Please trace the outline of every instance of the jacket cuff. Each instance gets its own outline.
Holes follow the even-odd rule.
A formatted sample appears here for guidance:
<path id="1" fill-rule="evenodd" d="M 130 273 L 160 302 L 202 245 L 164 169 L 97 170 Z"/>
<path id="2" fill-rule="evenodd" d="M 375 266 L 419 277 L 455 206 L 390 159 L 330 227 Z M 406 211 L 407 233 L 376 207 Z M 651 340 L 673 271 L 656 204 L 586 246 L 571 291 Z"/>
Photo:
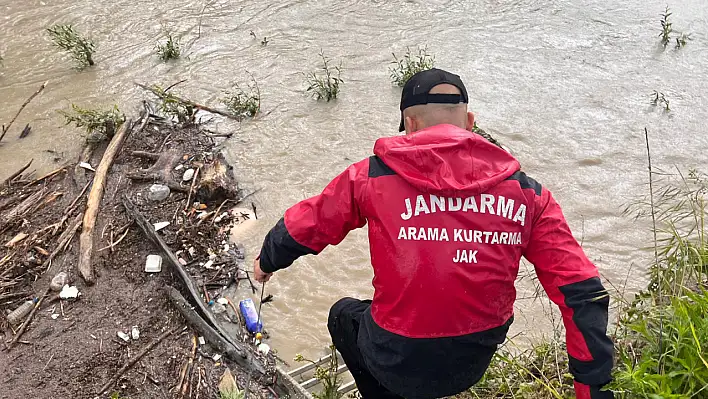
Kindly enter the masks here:
<path id="1" fill-rule="evenodd" d="M 597 385 L 591 386 L 583 384 L 575 380 L 574 386 L 576 393 L 576 399 L 614 399 L 614 395 L 612 391 L 603 391 L 602 389 L 605 385 L 599 386 Z"/>

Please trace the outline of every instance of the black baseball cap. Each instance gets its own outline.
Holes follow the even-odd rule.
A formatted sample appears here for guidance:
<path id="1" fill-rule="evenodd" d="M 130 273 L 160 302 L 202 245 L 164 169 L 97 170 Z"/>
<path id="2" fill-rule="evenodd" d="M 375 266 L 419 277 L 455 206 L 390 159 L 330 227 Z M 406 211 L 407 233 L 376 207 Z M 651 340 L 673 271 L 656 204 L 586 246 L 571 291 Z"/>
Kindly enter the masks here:
<path id="1" fill-rule="evenodd" d="M 415 74 L 407 81 L 403 89 L 400 106 L 401 114 L 401 119 L 399 131 L 405 131 L 404 123 L 403 110 L 412 106 L 432 103 L 443 104 L 451 104 L 468 103 L 468 95 L 464 84 L 459 76 L 440 69 L 433 68 L 433 69 L 422 71 Z M 461 94 L 430 94 L 429 91 L 434 87 L 441 84 L 449 84 L 455 86 L 460 90 Z"/>

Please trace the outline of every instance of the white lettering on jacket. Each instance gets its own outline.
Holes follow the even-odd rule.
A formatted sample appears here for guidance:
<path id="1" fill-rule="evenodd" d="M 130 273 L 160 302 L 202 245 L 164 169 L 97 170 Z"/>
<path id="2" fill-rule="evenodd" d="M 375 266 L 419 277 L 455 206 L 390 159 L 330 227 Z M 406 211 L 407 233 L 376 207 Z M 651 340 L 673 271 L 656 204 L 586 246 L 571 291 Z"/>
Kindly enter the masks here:
<path id="1" fill-rule="evenodd" d="M 402 220 L 407 220 L 420 215 L 441 212 L 470 212 L 494 215 L 505 218 L 524 226 L 526 221 L 526 204 L 518 204 L 512 199 L 508 199 L 503 196 L 496 196 L 489 194 L 480 194 L 479 197 L 475 196 L 470 196 L 465 198 L 455 197 L 443 197 L 432 195 L 418 195 L 415 199 L 415 208 L 411 198 L 404 199 L 405 212 L 401 214 Z M 502 238 L 498 238 L 500 243 Z"/>

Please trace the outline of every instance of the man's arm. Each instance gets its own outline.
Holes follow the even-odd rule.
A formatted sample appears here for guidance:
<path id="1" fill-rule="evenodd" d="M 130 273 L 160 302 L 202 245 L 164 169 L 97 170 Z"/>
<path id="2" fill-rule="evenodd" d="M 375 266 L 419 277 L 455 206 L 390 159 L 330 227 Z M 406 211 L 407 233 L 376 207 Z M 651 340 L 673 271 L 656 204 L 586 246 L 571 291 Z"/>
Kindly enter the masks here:
<path id="1" fill-rule="evenodd" d="M 566 340 L 571 372 L 575 379 L 575 391 L 578 399 L 605 399 L 614 397 L 611 392 L 600 391 L 601 387 L 610 382 L 613 363 L 613 344 L 607 334 L 609 295 L 601 283 L 597 269 L 589 260 L 572 234 L 559 206 L 548 190 L 543 189 L 540 196 L 535 196 L 536 206 L 535 219 L 532 225 L 531 238 L 524 255 L 534 266 L 539 279 L 550 299 L 559 306 L 566 330 Z"/>
<path id="2" fill-rule="evenodd" d="M 321 194 L 303 201 L 288 209 L 283 217 L 270 231 L 266 236 L 259 257 L 256 262 L 256 275 L 261 269 L 266 275 L 289 266 L 300 256 L 320 253 L 326 246 L 339 244 L 351 230 L 365 226 L 366 220 L 360 213 L 358 197 L 361 193 L 361 186 L 366 183 L 368 164 L 368 159 L 351 166 L 328 184 Z"/>

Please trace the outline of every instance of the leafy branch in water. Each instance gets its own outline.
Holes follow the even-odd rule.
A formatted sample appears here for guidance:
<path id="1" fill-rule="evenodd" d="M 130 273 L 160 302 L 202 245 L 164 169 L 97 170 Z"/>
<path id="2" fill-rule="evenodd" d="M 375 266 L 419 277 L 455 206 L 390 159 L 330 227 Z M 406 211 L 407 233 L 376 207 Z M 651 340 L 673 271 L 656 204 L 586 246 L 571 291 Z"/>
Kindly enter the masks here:
<path id="1" fill-rule="evenodd" d="M 78 65 L 79 69 L 94 65 L 93 56 L 96 45 L 91 39 L 81 36 L 70 24 L 64 25 L 58 24 L 46 29 L 55 45 L 61 49 L 69 52 Z"/>
<path id="2" fill-rule="evenodd" d="M 330 60 L 325 56 L 323 51 L 320 51 L 320 56 L 323 62 L 323 66 L 320 73 L 318 70 L 309 73 L 305 75 L 308 86 L 306 90 L 311 93 L 312 96 L 318 100 L 323 99 L 330 101 L 335 99 L 338 97 L 340 90 L 340 84 L 345 83 L 341 78 L 342 67 L 341 63 L 337 66 L 330 66 Z"/>
<path id="3" fill-rule="evenodd" d="M 73 104 L 71 104 L 71 111 L 61 110 L 58 111 L 65 119 L 67 125 L 72 124 L 80 128 L 85 128 L 88 135 L 86 139 L 89 142 L 99 142 L 111 137 L 125 121 L 125 116 L 115 104 L 111 110 L 85 109 Z"/>
<path id="4" fill-rule="evenodd" d="M 225 97 L 220 100 L 230 112 L 240 118 L 254 117 L 260 111 L 261 101 L 260 89 L 254 77 L 251 75 L 252 84 L 249 84 L 248 91 L 243 90 L 239 85 L 235 85 L 234 90 L 225 93 Z"/>
<path id="5" fill-rule="evenodd" d="M 174 38 L 171 32 L 166 32 L 166 39 L 167 39 L 165 43 L 158 43 L 156 46 L 157 53 L 159 57 L 162 61 L 166 62 L 173 59 L 178 59 L 181 54 L 179 39 Z"/>
<path id="6" fill-rule="evenodd" d="M 393 67 L 389 68 L 391 78 L 393 83 L 401 87 L 403 87 L 410 78 L 415 74 L 424 70 L 428 70 L 433 68 L 435 63 L 434 56 L 430 55 L 426 48 L 419 48 L 416 53 L 411 52 L 410 48 L 407 48 L 407 50 L 403 57 L 399 59 L 394 52 L 393 56 L 394 60 L 392 61 Z"/>

